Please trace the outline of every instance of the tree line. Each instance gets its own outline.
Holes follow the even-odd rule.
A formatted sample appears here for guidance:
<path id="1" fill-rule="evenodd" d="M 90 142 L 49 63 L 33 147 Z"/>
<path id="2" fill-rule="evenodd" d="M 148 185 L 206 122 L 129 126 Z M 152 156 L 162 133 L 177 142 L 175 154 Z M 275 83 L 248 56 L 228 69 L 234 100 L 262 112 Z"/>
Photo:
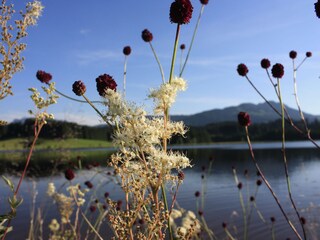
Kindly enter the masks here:
<path id="1" fill-rule="evenodd" d="M 188 131 L 185 137 L 178 136 L 174 136 L 171 140 L 170 144 L 189 144 L 202 143 L 219 142 L 242 141 L 246 140 L 245 132 L 243 127 L 239 126 L 237 122 L 222 122 L 205 125 L 206 126 L 190 126 Z M 112 129 L 106 125 L 94 126 L 87 126 L 65 121 L 52 120 L 45 125 L 40 135 L 40 138 L 47 139 L 56 139 L 79 138 L 112 141 Z M 252 124 L 249 128 L 250 137 L 252 141 L 280 141 L 282 129 L 281 124 L 281 120 L 277 120 L 269 123 L 264 123 Z M 0 126 L 0 140 L 15 138 L 29 138 L 33 136 L 34 119 L 27 119 L 24 121 L 11 123 L 5 126 Z M 302 136 L 288 124 L 286 126 L 286 140 L 304 140 L 303 136 Z M 316 120 L 307 124 L 311 132 L 311 136 L 315 139 L 320 139 L 320 122 Z M 297 123 L 296 125 L 303 129 L 304 129 L 302 124 Z"/>

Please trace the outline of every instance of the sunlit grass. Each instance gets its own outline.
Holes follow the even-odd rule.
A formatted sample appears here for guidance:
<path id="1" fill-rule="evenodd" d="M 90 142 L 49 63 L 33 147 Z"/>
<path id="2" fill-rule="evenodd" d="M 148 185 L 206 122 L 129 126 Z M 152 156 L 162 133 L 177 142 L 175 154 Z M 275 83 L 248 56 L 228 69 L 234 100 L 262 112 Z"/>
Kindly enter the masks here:
<path id="1" fill-rule="evenodd" d="M 36 150 L 45 149 L 64 149 L 71 148 L 69 149 L 76 148 L 97 148 L 110 147 L 112 146 L 111 142 L 108 142 L 104 140 L 93 140 L 83 139 L 71 138 L 69 139 L 39 139 L 36 148 Z M 23 150 L 28 144 L 28 143 L 27 139 L 21 138 L 16 138 L 14 139 L 4 140 L 0 141 L 0 150 Z"/>

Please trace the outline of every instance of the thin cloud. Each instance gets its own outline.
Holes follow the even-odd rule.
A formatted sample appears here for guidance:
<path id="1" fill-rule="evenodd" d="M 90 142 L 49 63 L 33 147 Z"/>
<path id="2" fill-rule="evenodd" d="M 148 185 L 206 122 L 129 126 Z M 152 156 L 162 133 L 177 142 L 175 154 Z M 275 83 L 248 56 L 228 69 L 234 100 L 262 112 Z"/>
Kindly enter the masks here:
<path id="1" fill-rule="evenodd" d="M 88 35 L 86 34 L 90 33 L 90 29 L 80 29 L 79 33 L 82 35 Z"/>
<path id="2" fill-rule="evenodd" d="M 92 64 L 96 62 L 103 61 L 110 59 L 120 59 L 120 55 L 118 52 L 114 52 L 109 50 L 101 49 L 103 50 L 95 50 L 91 51 L 87 50 L 80 51 L 77 53 L 76 54 L 77 63 L 80 65 L 88 65 Z"/>

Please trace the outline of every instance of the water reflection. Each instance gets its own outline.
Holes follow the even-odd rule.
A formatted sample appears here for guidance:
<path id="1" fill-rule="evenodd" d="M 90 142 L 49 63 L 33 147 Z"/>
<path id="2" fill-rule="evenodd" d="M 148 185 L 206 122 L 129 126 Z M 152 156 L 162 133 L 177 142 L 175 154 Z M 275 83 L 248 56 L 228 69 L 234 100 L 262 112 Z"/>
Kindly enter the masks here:
<path id="1" fill-rule="evenodd" d="M 200 198 L 195 197 L 195 191 L 201 191 L 205 187 L 206 193 L 203 199 L 204 207 L 203 212 L 209 226 L 221 240 L 225 235 L 221 226 L 222 222 L 227 222 L 238 239 L 242 239 L 243 221 L 238 189 L 235 184 L 232 167 L 236 169 L 239 179 L 243 184 L 242 193 L 247 204 L 250 196 L 255 196 L 257 205 L 268 224 L 263 224 L 255 209 L 252 213 L 249 234 L 250 239 L 271 239 L 270 222 L 270 217 L 276 217 L 275 231 L 277 239 L 295 238 L 266 187 L 264 185 L 257 187 L 256 182 L 258 178 L 248 149 L 234 149 L 209 148 L 191 149 L 181 149 L 192 161 L 193 167 L 185 171 L 186 178 L 179 191 L 178 202 L 181 207 L 197 212 L 202 203 Z M 287 153 L 293 196 L 302 214 L 307 220 L 308 235 L 320 236 L 320 229 L 315 227 L 319 222 L 319 204 L 320 186 L 319 188 L 320 151 L 312 148 L 288 148 Z M 26 219 L 30 218 L 29 208 L 32 201 L 32 190 L 33 182 L 36 182 L 37 200 L 38 207 L 49 208 L 46 220 L 57 217 L 56 209 L 52 208 L 52 202 L 46 195 L 46 189 L 49 181 L 53 181 L 60 187 L 65 181 L 61 170 L 73 164 L 78 167 L 78 154 L 71 157 L 66 163 L 58 158 L 58 163 L 51 158 L 38 157 L 30 171 L 33 181 L 25 181 L 22 193 L 25 200 L 24 204 L 19 210 L 17 219 L 13 220 L 13 225 L 16 230 L 6 239 L 23 239 L 27 237 L 28 225 Z M 256 158 L 269 181 L 292 220 L 301 233 L 297 220 L 289 203 L 281 150 L 277 148 L 265 149 L 259 148 L 255 150 Z M 117 199 L 122 197 L 121 191 L 112 184 L 103 183 L 103 179 L 106 179 L 108 169 L 98 167 L 101 171 L 95 178 L 91 179 L 96 169 L 78 171 L 75 181 L 79 181 L 85 188 L 84 182 L 90 178 L 95 186 L 100 185 L 100 190 L 96 192 L 96 198 L 101 199 L 106 191 L 110 192 L 112 198 Z M 91 165 L 95 162 L 105 167 L 109 153 L 101 152 L 96 155 L 82 156 L 82 167 Z M 15 164 L 1 162 L 1 174 L 14 175 L 22 169 Z M 5 197 L 10 193 L 2 182 L 0 187 L 3 194 L 0 201 L 6 201 Z M 213 164 L 210 175 L 207 175 L 208 167 L 211 160 Z M 46 232 L 49 222 L 45 221 L 44 226 Z M 243 172 L 248 172 L 247 176 Z M 32 175 L 33 171 L 37 174 Z M 16 177 L 12 178 L 17 181 Z"/>

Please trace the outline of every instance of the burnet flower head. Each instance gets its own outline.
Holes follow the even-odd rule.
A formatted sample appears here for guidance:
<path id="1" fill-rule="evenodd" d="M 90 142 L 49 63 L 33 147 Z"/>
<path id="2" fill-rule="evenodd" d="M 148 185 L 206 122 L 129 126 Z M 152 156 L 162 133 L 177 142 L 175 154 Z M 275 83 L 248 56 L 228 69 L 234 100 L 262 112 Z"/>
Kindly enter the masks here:
<path id="1" fill-rule="evenodd" d="M 44 83 L 48 84 L 52 79 L 52 75 L 51 74 L 41 70 L 38 70 L 36 74 L 37 79 L 41 82 Z"/>
<path id="2" fill-rule="evenodd" d="M 189 23 L 192 17 L 193 9 L 193 7 L 190 1 L 191 0 L 176 0 L 171 4 L 170 11 L 170 21 L 173 23 L 181 24 L 185 24 Z"/>
<path id="3" fill-rule="evenodd" d="M 319 0 L 314 4 L 315 10 L 315 12 L 318 18 L 320 18 L 320 0 Z"/>
<path id="4" fill-rule="evenodd" d="M 110 89 L 114 91 L 116 91 L 117 84 L 113 78 L 113 77 L 107 74 L 105 74 L 98 76 L 96 79 L 96 84 L 97 90 L 100 96 L 104 96 L 107 90 Z"/>

